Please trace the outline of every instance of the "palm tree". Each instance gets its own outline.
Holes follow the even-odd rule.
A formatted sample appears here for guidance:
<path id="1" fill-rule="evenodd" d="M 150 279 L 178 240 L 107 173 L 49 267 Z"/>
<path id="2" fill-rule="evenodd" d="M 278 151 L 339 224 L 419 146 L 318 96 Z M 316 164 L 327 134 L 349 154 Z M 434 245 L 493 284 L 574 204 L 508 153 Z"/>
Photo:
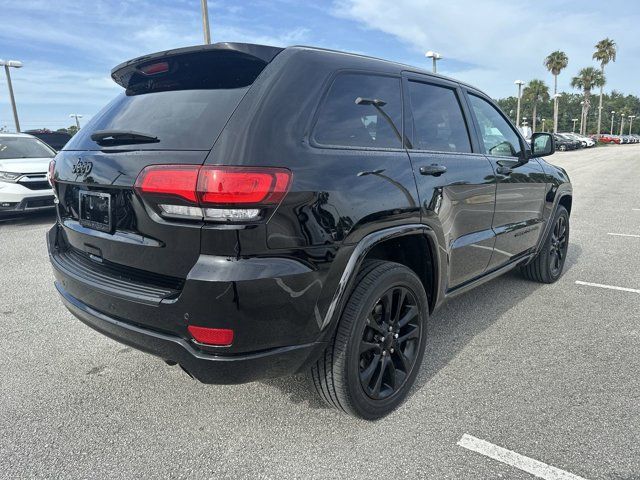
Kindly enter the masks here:
<path id="1" fill-rule="evenodd" d="M 549 90 L 544 81 L 537 79 L 532 79 L 523 91 L 523 96 L 527 101 L 532 103 L 533 110 L 532 113 L 532 131 L 536 132 L 537 112 L 537 107 L 540 102 L 549 102 Z"/>
<path id="2" fill-rule="evenodd" d="M 544 65 L 550 71 L 554 77 L 554 133 L 557 133 L 558 116 L 557 93 L 557 78 L 560 73 L 568 64 L 568 57 L 563 51 L 554 51 L 545 58 Z"/>
<path id="3" fill-rule="evenodd" d="M 595 51 L 593 55 L 593 59 L 600 62 L 601 72 L 604 78 L 604 67 L 611 61 L 615 62 L 616 58 L 617 48 L 616 44 L 612 39 L 606 38 L 595 44 Z M 604 82 L 600 87 L 599 108 L 598 115 L 597 134 L 600 135 L 601 131 L 601 121 L 603 97 L 603 90 Z"/>
<path id="4" fill-rule="evenodd" d="M 582 109 L 582 119 L 581 123 L 582 127 L 580 133 L 584 135 L 587 130 L 587 117 L 590 106 L 591 89 L 595 87 L 602 87 L 605 83 L 605 79 L 602 72 L 592 67 L 587 67 L 580 70 L 578 76 L 572 78 L 571 83 L 572 87 L 582 90 L 584 99 Z"/>

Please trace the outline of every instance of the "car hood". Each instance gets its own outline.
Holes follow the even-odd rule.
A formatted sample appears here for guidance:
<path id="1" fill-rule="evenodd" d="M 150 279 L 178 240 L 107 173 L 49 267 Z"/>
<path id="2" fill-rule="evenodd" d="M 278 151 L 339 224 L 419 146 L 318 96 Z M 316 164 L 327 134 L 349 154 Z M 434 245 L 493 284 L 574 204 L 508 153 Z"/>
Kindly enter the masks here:
<path id="1" fill-rule="evenodd" d="M 26 174 L 31 173 L 46 173 L 48 170 L 48 166 L 51 158 L 19 158 L 17 159 L 0 159 L 0 171 L 16 173 L 22 173 Z"/>

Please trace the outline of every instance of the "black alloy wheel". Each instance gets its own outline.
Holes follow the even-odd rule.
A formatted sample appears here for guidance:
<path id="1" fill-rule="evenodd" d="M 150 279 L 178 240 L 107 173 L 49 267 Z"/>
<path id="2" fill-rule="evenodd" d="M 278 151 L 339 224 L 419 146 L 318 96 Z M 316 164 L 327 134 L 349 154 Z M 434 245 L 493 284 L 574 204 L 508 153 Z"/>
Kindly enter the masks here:
<path id="1" fill-rule="evenodd" d="M 550 245 L 550 272 L 553 277 L 559 276 L 562 269 L 568 248 L 567 219 L 565 216 L 559 216 L 556 221 L 553 227 Z"/>
<path id="2" fill-rule="evenodd" d="M 359 348 L 359 373 L 361 386 L 367 395 L 374 400 L 378 400 L 389 397 L 402 387 L 414 366 L 417 355 L 421 331 L 421 325 L 417 303 L 413 293 L 403 286 L 396 286 L 386 291 L 377 302 L 367 317 Z"/>
<path id="3" fill-rule="evenodd" d="M 549 230 L 546 235 L 545 240 L 538 253 L 530 262 L 521 268 L 521 271 L 525 277 L 531 280 L 543 283 L 552 283 L 558 280 L 561 276 L 567 257 L 569 242 L 570 225 L 569 222 L 569 213 L 563 205 L 558 205 Z"/>
<path id="4" fill-rule="evenodd" d="M 429 301 L 421 279 L 407 266 L 390 261 L 376 260 L 366 260 L 360 270 L 354 287 L 345 306 L 333 339 L 311 370 L 312 380 L 318 394 L 327 404 L 354 416 L 369 420 L 376 420 L 389 414 L 406 399 L 416 379 L 423 357 L 427 338 L 426 331 L 429 314 Z"/>

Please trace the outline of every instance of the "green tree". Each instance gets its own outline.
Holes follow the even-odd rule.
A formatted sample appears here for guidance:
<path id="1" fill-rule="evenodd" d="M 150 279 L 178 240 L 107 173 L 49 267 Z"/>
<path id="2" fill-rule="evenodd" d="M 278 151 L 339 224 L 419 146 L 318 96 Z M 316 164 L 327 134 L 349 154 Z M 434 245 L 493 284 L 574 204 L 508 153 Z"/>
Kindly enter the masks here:
<path id="1" fill-rule="evenodd" d="M 563 69 L 567 67 L 568 63 L 568 57 L 563 51 L 554 51 L 545 58 L 544 65 L 550 71 L 554 77 L 554 110 L 553 114 L 554 122 L 554 132 L 557 132 L 558 122 L 558 114 L 557 99 L 555 96 L 557 93 L 557 80 L 558 76 Z"/>
<path id="2" fill-rule="evenodd" d="M 60 132 L 64 132 L 70 134 L 71 136 L 75 135 L 78 131 L 78 129 L 76 125 L 72 125 L 67 128 L 61 128 L 56 131 Z"/>
<path id="3" fill-rule="evenodd" d="M 523 91 L 523 96 L 532 106 L 532 131 L 536 132 L 537 116 L 537 109 L 539 104 L 545 102 L 549 102 L 549 90 L 544 81 L 537 79 L 532 79 Z"/>
<path id="4" fill-rule="evenodd" d="M 595 46 L 595 51 L 592 58 L 600 63 L 601 72 L 604 79 L 604 67 L 610 62 L 615 62 L 617 51 L 617 45 L 612 39 L 606 38 L 597 43 Z M 598 115 L 597 130 L 598 136 L 601 132 L 601 125 L 603 101 L 603 91 L 604 81 L 600 86 L 600 91 Z"/>
<path id="5" fill-rule="evenodd" d="M 602 72 L 592 67 L 587 67 L 580 70 L 578 76 L 572 78 L 571 83 L 571 87 L 578 89 L 583 91 L 583 102 L 581 116 L 581 128 L 580 133 L 584 135 L 587 130 L 588 113 L 590 108 L 590 104 L 591 90 L 595 87 L 603 86 L 605 82 L 604 76 Z"/>

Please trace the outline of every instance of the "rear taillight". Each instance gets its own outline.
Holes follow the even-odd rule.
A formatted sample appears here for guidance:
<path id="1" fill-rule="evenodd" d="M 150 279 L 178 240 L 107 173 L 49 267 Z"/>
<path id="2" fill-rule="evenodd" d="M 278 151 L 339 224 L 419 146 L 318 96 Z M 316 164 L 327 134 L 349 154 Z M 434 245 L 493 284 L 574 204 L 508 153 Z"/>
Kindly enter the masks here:
<path id="1" fill-rule="evenodd" d="M 290 178 L 290 172 L 284 169 L 266 168 L 257 170 L 240 168 L 203 167 L 200 172 L 198 183 L 198 191 L 200 199 L 203 204 L 229 205 L 248 204 L 256 205 L 265 204 L 274 204 L 279 202 L 287 191 Z"/>
<path id="2" fill-rule="evenodd" d="M 229 222 L 242 222 L 258 220 L 266 208 L 276 206 L 281 202 L 288 190 L 291 182 L 291 173 L 288 169 L 268 167 L 243 167 L 176 165 L 160 165 L 146 167 L 137 178 L 135 187 L 139 194 L 155 203 L 161 215 L 166 217 L 203 219 L 208 221 Z"/>
<path id="3" fill-rule="evenodd" d="M 137 178 L 135 186 L 141 194 L 160 195 L 181 198 L 189 202 L 197 203 L 196 189 L 199 167 L 195 166 L 158 165 L 145 168 Z"/>

